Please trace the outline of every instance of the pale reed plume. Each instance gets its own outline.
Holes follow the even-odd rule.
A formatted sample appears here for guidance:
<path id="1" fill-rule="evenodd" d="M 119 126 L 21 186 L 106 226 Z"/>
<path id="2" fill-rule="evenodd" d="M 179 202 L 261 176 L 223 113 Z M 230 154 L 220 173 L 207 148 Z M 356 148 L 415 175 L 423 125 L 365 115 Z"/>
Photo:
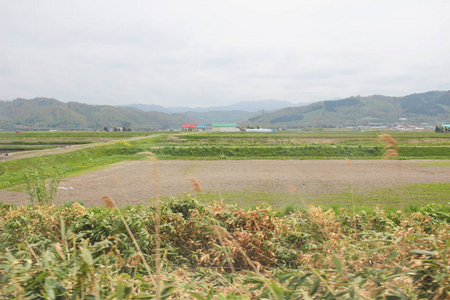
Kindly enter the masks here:
<path id="1" fill-rule="evenodd" d="M 105 206 L 105 207 L 110 208 L 114 208 L 116 206 L 114 201 L 113 201 L 111 197 L 105 195 L 100 198 L 103 202 Z"/>
<path id="2" fill-rule="evenodd" d="M 345 157 L 346 163 L 347 166 L 351 166 L 352 164 L 350 159 L 346 158 Z"/>
<path id="3" fill-rule="evenodd" d="M 398 148 L 398 144 L 397 142 L 391 135 L 387 134 L 377 136 L 381 139 L 382 139 L 385 146 L 383 149 L 383 158 L 384 160 L 388 159 L 392 157 L 399 157 Z M 405 206 L 405 200 L 403 194 L 403 184 L 401 184 L 400 192 L 400 196 L 401 204 L 404 209 Z M 398 178 L 402 179 L 403 178 L 402 173 L 402 167 L 400 162 L 398 159 L 398 165 L 397 163 L 398 171 Z"/>
<path id="4" fill-rule="evenodd" d="M 388 159 L 392 157 L 399 157 L 398 150 L 397 142 L 391 135 L 387 134 L 383 134 L 378 136 L 382 140 L 385 145 L 383 149 L 383 159 Z"/>
<path id="5" fill-rule="evenodd" d="M 292 185 L 288 185 L 290 193 L 291 192 L 292 193 L 296 193 L 298 191 L 295 187 L 295 186 Z"/>
<path id="6" fill-rule="evenodd" d="M 191 180 L 192 187 L 192 191 L 198 192 L 202 192 L 202 189 L 200 184 L 197 180 L 193 178 L 189 178 L 190 182 Z"/>
<path id="7" fill-rule="evenodd" d="M 288 186 L 290 194 L 291 193 L 299 196 L 305 207 L 307 207 L 306 201 L 304 199 L 296 187 L 290 184 Z"/>

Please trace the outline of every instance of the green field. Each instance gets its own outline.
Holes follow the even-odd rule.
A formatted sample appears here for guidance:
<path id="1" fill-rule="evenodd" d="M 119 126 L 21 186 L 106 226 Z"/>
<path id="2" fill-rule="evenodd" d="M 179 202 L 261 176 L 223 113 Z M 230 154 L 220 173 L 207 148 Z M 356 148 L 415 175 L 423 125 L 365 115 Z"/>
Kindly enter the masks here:
<path id="1" fill-rule="evenodd" d="M 126 160 L 146 159 L 146 156 L 136 155 L 141 152 L 154 152 L 159 159 L 187 159 L 191 160 L 206 159 L 210 160 L 237 159 L 376 159 L 382 158 L 384 145 L 378 137 L 381 132 L 325 131 L 302 131 L 300 132 L 254 133 L 151 133 L 157 136 L 124 143 L 119 140 L 139 136 L 149 136 L 149 132 L 50 132 L 0 133 L 0 141 L 8 141 L 13 145 L 20 142 L 48 144 L 57 142 L 70 141 L 80 143 L 88 143 L 101 140 L 116 141 L 115 143 L 67 153 L 48 156 L 26 158 L 21 160 L 0 162 L 0 189 L 13 187 L 24 183 L 24 172 L 38 165 L 46 173 L 52 174 L 52 170 L 57 169 L 63 177 L 72 176 L 104 167 L 111 164 Z M 394 132 L 392 134 L 399 144 L 399 159 L 450 159 L 449 139 L 448 135 L 427 132 Z"/>
<path id="2" fill-rule="evenodd" d="M 211 192 L 204 192 L 196 194 L 196 199 L 203 203 L 211 203 L 219 201 L 226 204 L 232 205 L 236 204 L 245 209 L 255 208 L 257 206 L 268 206 L 281 212 L 292 209 L 303 209 L 311 205 L 325 207 L 349 209 L 354 207 L 358 211 L 371 211 L 377 206 L 382 207 L 388 211 L 395 211 L 407 207 L 423 207 L 431 203 L 442 205 L 446 205 L 450 203 L 450 182 L 445 183 L 418 183 L 379 189 L 355 188 L 348 187 L 343 192 L 321 193 L 312 197 L 299 192 L 264 192 L 251 190 Z M 173 197 L 169 197 L 164 199 L 169 201 Z M 183 199 L 185 196 L 179 196 L 178 199 Z"/>
<path id="3" fill-rule="evenodd" d="M 307 132 L 248 133 L 199 133 L 181 134 L 164 139 L 160 138 L 157 142 L 157 148 L 151 150 L 163 159 L 245 159 L 249 158 L 256 159 L 288 159 L 292 158 L 305 159 L 334 159 L 338 158 L 377 159 L 381 158 L 384 145 L 378 137 L 382 132 L 325 131 Z M 428 132 L 394 132 L 392 134 L 399 144 L 399 154 L 401 159 L 433 158 L 446 159 L 450 158 L 450 139 L 445 135 Z"/>
<path id="4" fill-rule="evenodd" d="M 29 132 L 25 131 L 20 133 L 8 132 L 0 132 L 0 153 L 35 150 L 41 150 L 69 146 L 73 145 L 86 144 L 97 142 L 105 142 L 136 137 L 147 136 L 153 133 L 149 132 L 104 132 L 82 131 L 65 131 Z"/>

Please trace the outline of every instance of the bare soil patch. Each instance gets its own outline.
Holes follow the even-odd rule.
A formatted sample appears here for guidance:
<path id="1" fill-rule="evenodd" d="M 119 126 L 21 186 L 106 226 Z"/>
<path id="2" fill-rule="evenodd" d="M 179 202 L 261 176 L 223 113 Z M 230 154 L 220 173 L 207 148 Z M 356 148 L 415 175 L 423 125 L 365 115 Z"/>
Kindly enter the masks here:
<path id="1" fill-rule="evenodd" d="M 223 191 L 261 191 L 271 193 L 281 192 L 286 194 L 292 186 L 305 195 L 312 196 L 322 193 L 338 192 L 352 185 L 369 189 L 386 187 L 409 183 L 450 182 L 449 167 L 431 166 L 425 166 L 418 163 L 426 160 L 396 161 L 364 160 L 352 161 L 349 167 L 344 160 L 267 160 L 183 161 L 158 161 L 159 170 L 156 175 L 155 166 L 149 161 L 127 161 L 90 173 L 62 180 L 59 186 L 67 189 L 60 189 L 56 201 L 58 203 L 81 201 L 87 206 L 101 205 L 100 197 L 107 195 L 111 197 L 119 204 L 144 204 L 157 194 L 164 196 L 174 196 L 186 193 L 191 193 L 192 188 L 190 178 L 195 178 L 201 185 L 204 191 L 216 192 Z M 17 204 L 27 204 L 27 195 L 23 193 L 6 191 L 0 191 L 0 201 Z"/>

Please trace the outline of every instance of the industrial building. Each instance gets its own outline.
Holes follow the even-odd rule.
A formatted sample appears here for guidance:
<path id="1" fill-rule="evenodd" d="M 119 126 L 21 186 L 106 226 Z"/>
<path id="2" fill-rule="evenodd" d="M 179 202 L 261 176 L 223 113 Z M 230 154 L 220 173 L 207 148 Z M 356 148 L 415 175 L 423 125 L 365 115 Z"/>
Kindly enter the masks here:
<path id="1" fill-rule="evenodd" d="M 193 124 L 183 124 L 182 127 L 182 131 L 200 131 L 221 132 L 240 132 L 240 130 L 237 126 L 236 123 L 214 123 L 210 124 L 203 125 Z"/>
<path id="2" fill-rule="evenodd" d="M 215 132 L 240 132 L 240 130 L 236 125 L 236 123 L 212 123 L 212 131 Z"/>

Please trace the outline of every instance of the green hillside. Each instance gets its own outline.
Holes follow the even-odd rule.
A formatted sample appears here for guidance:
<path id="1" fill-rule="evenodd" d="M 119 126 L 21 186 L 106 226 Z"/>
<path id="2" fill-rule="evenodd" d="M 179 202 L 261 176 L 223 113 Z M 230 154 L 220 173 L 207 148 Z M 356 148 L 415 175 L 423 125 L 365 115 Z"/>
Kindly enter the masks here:
<path id="1" fill-rule="evenodd" d="M 358 96 L 334 101 L 323 101 L 300 107 L 293 107 L 287 108 L 271 113 L 264 114 L 251 118 L 242 125 L 247 126 L 257 126 L 255 125 L 274 127 L 297 128 L 311 126 L 318 127 L 339 126 L 366 125 L 377 123 L 390 124 L 396 122 L 401 118 L 407 118 L 408 123 L 426 123 L 433 125 L 449 122 L 450 110 L 450 91 L 434 91 L 418 94 L 414 94 L 402 97 L 393 97 L 377 95 L 362 97 Z"/>
<path id="2" fill-rule="evenodd" d="M 147 112 L 131 107 L 117 107 L 106 105 L 91 105 L 75 102 L 64 103 L 58 100 L 46 98 L 18 99 L 11 101 L 0 101 L 0 130 L 29 129 L 102 129 L 106 127 L 121 127 L 126 126 L 138 129 L 158 130 L 163 129 L 179 129 L 183 123 L 196 123 L 201 124 L 223 122 L 237 123 L 243 126 L 261 126 L 273 128 L 329 127 L 342 126 L 361 126 L 381 123 L 388 124 L 398 122 L 400 118 L 407 118 L 408 124 L 418 124 L 427 123 L 431 125 L 445 124 L 450 123 L 450 91 L 433 91 L 425 93 L 415 94 L 402 97 L 393 97 L 378 95 L 363 97 L 358 96 L 334 101 L 321 101 L 305 106 L 284 108 L 280 110 L 255 116 L 254 113 L 242 111 L 221 111 L 199 112 L 193 111 L 182 114 L 169 114 L 155 111 Z"/>
<path id="3" fill-rule="evenodd" d="M 115 127 L 128 126 L 137 129 L 148 129 L 152 130 L 176 128 L 181 128 L 182 123 L 191 123 L 195 121 L 188 116 L 181 114 L 169 114 L 158 112 L 144 112 L 134 108 L 116 107 L 105 105 L 91 105 L 74 102 L 64 103 L 54 99 L 42 98 L 35 98 L 30 100 L 22 99 L 18 99 L 11 101 L 0 101 L 0 129 L 9 130 L 25 128 L 68 129 L 78 128 L 83 129 L 102 129 L 105 127 Z"/>

